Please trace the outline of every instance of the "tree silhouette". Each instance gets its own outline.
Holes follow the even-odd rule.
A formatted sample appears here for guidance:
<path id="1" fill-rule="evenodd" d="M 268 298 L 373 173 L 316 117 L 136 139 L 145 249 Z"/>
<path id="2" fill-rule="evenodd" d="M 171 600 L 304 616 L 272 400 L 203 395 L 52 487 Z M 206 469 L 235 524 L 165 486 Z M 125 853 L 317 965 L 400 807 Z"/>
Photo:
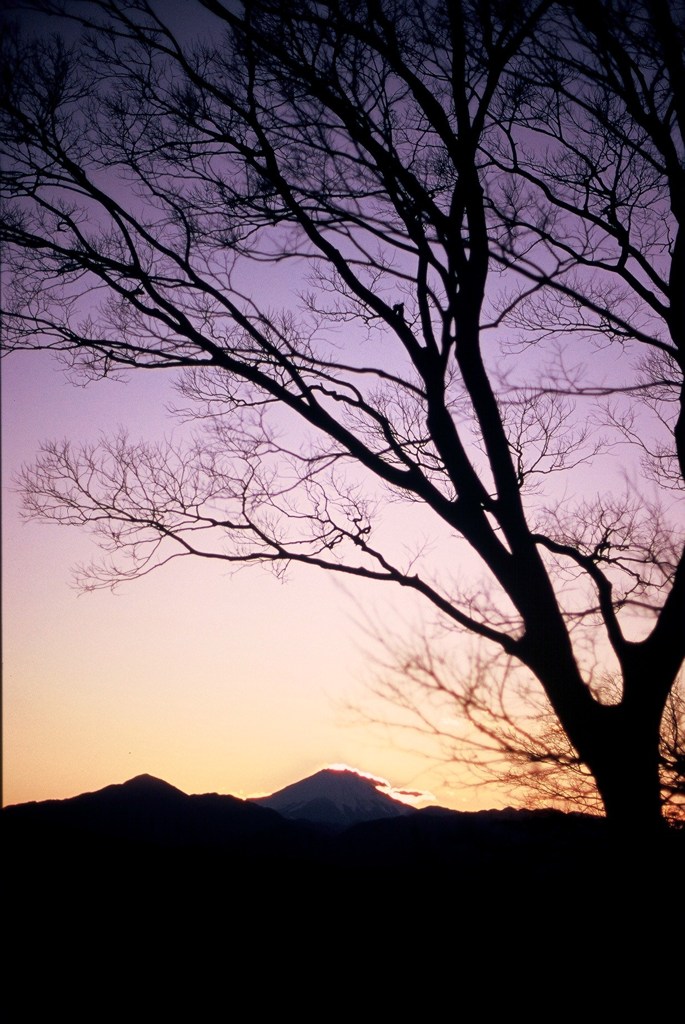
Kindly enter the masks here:
<path id="1" fill-rule="evenodd" d="M 155 2 L 95 2 L 27 4 L 82 28 L 78 43 L 5 31 L 2 106 L 6 349 L 54 349 L 88 377 L 135 368 L 181 371 L 181 392 L 207 428 L 204 439 L 182 449 L 133 443 L 124 434 L 95 446 L 49 445 L 23 479 L 29 512 L 42 518 L 93 526 L 108 556 L 84 576 L 85 587 L 111 586 L 185 556 L 286 566 L 293 561 L 403 586 L 423 597 L 457 638 L 469 633 L 482 643 L 484 664 L 506 663 L 498 684 L 490 672 L 474 722 L 506 752 L 511 712 L 496 713 L 514 665 L 536 679 L 566 738 L 569 759 L 591 774 L 608 816 L 620 826 L 655 827 L 661 819 L 659 726 L 684 654 L 685 571 L 677 501 L 685 464 L 683 393 L 685 219 L 683 22 L 666 1 L 554 3 L 549 0 L 376 0 L 200 2 L 192 29 L 175 27 Z M 388 496 L 429 513 L 448 552 L 460 537 L 481 561 L 483 584 L 471 586 L 455 559 L 407 556 L 384 533 L 377 516 Z M 280 290 L 290 268 L 291 297 L 281 309 L 265 290 L 265 267 Z M 608 677 L 621 682 L 608 701 L 603 688 Z M 477 692 L 467 672 L 459 692 Z"/>

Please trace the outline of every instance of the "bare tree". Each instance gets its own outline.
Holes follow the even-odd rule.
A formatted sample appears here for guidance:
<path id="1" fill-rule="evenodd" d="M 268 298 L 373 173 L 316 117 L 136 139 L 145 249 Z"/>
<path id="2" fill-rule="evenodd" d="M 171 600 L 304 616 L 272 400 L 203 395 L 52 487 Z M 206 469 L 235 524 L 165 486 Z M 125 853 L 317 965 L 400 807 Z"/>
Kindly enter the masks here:
<path id="1" fill-rule="evenodd" d="M 439 629 L 421 637 L 376 635 L 376 650 L 385 652 L 375 658 L 375 682 L 370 685 L 370 699 L 364 709 L 354 709 L 378 726 L 405 734 L 407 745 L 447 766 L 458 767 L 459 786 L 493 784 L 508 791 L 513 800 L 531 806 L 555 806 L 567 810 L 601 813 L 602 803 L 593 778 L 564 731 L 546 695 L 530 672 L 501 652 L 486 658 L 481 647 L 456 651 Z M 681 827 L 685 819 L 685 680 L 680 675 L 668 696 L 662 720 L 659 755 L 663 813 L 668 821 Z M 589 674 L 593 695 L 605 705 L 621 703 L 623 682 L 619 675 L 603 673 L 598 659 Z"/>
<path id="2" fill-rule="evenodd" d="M 661 820 L 659 726 L 684 653 L 685 570 L 679 494 L 685 463 L 683 388 L 685 218 L 683 22 L 665 0 L 594 3 L 384 0 L 199 2 L 195 30 L 176 29 L 153 1 L 27 4 L 84 29 L 77 44 L 5 31 L 2 109 L 6 349 L 54 349 L 87 377 L 136 368 L 178 370 L 185 403 L 207 428 L 203 440 L 182 449 L 132 443 L 124 435 L 95 446 L 50 445 L 23 480 L 30 514 L 94 527 L 108 557 L 84 576 L 87 588 L 117 584 L 185 556 L 286 566 L 292 561 L 399 585 L 420 595 L 458 638 L 467 633 L 536 679 L 567 743 L 566 766 L 583 765 L 616 825 L 654 828 Z M 455 565 L 406 554 L 384 536 L 376 514 L 389 495 L 429 513 L 449 551 L 458 537 L 480 558 L 484 582 L 472 586 Z M 249 282 L 251 265 L 297 272 L 290 305 L 279 310 Z M 620 696 L 606 703 L 597 682 L 620 676 Z M 484 735 L 504 724 L 483 714 L 475 717 Z"/>

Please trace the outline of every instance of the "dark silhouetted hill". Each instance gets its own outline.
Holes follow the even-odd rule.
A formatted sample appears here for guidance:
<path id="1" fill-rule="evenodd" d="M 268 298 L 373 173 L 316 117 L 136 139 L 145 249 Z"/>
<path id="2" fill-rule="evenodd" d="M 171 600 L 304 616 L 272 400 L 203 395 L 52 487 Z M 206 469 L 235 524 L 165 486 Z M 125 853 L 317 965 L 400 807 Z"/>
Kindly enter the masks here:
<path id="1" fill-rule="evenodd" d="M 163 781 L 148 775 L 141 775 L 127 782 L 68 799 L 28 803 L 4 808 L 3 815 L 6 848 L 20 858 L 31 860 L 40 849 L 54 860 L 68 863 L 72 856 L 91 855 L 127 858 L 173 851 L 244 860 L 253 863 L 262 859 L 305 858 L 310 839 L 309 831 L 294 826 L 275 812 L 235 797 L 215 794 L 189 795 Z"/>
<path id="2" fill-rule="evenodd" d="M 11 943 L 7 977 L 26 976 L 27 998 L 38 985 L 50 1011 L 56 1002 L 68 1007 L 97 980 L 101 1001 L 123 990 L 133 1006 L 141 978 L 157 1004 L 161 994 L 175 1010 L 179 985 L 192 976 L 192 1004 L 214 981 L 225 991 L 248 990 L 251 1000 L 261 1000 L 263 988 L 273 989 L 273 971 L 285 964 L 276 992 L 280 1001 L 293 985 L 310 990 L 320 1016 L 322 992 L 312 986 L 318 977 L 335 993 L 342 982 L 357 994 L 361 978 L 376 975 L 386 1000 L 388 987 L 406 995 L 405 965 L 423 954 L 422 981 L 432 990 L 476 987 L 489 1002 L 488 970 L 499 979 L 508 968 L 518 984 L 526 968 L 536 977 L 573 973 L 589 947 L 631 953 L 644 935 L 656 935 L 664 920 L 682 922 L 682 842 L 676 838 L 655 846 L 612 840 L 600 819 L 549 811 L 501 811 L 465 813 L 437 808 L 401 812 L 372 784 L 338 773 L 281 790 L 284 808 L 318 820 L 290 820 L 259 802 L 214 794 L 190 796 L 149 775 L 70 799 L 19 805 L 3 809 L 3 927 Z M 382 817 L 341 828 L 337 811 L 358 812 L 380 807 Z"/>
<path id="3" fill-rule="evenodd" d="M 210 913 L 225 924 L 238 914 L 243 922 L 261 913 L 285 930 L 285 919 L 308 915 L 324 929 L 333 921 L 371 913 L 381 932 L 391 918 L 404 921 L 400 907 L 405 900 L 428 925 L 436 914 L 476 922 L 485 914 L 530 915 L 535 907 L 542 920 L 563 914 L 573 916 L 580 905 L 609 921 L 611 901 L 622 905 L 626 892 L 643 893 L 641 913 L 659 905 L 661 887 L 668 883 L 673 891 L 682 868 L 683 836 L 672 835 L 666 843 L 646 848 L 637 837 L 611 838 L 602 819 L 553 811 L 489 811 L 469 813 L 430 808 L 416 811 L 379 792 L 375 783 L 352 772 L 325 771 L 257 802 L 218 794 L 190 795 L 148 775 L 69 799 L 10 806 L 2 811 L 4 867 L 7 895 L 21 921 L 78 916 L 91 926 L 125 908 L 144 908 L 155 931 L 162 921 L 202 920 Z"/>

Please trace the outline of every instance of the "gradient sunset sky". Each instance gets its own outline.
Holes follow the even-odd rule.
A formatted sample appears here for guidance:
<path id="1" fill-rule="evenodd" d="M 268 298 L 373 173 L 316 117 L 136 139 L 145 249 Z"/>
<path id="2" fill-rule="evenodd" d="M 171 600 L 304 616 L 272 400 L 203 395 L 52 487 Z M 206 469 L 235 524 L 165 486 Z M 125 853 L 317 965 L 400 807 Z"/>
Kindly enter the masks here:
<path id="1" fill-rule="evenodd" d="M 182 430 L 165 409 L 179 402 L 171 373 L 131 374 L 126 383 L 107 380 L 80 387 L 70 382 L 55 356 L 18 352 L 2 363 L 3 631 L 4 656 L 3 803 L 66 797 L 149 772 L 189 792 L 215 791 L 247 796 L 272 792 L 331 763 L 343 763 L 388 779 L 395 786 L 426 790 L 441 804 L 461 807 L 506 805 L 511 797 L 488 786 L 451 786 L 463 776 L 413 736 L 375 724 L 379 711 L 367 692 L 378 676 L 370 652 L 378 649 L 368 630 L 408 635 L 423 621 L 417 604 L 398 590 L 296 566 L 283 582 L 257 566 L 230 575 L 221 564 L 184 560 L 116 590 L 81 594 L 73 587 L 73 566 L 97 558 L 98 550 L 87 531 L 22 520 L 15 478 L 22 465 L 33 463 L 42 441 L 68 438 L 76 443 L 94 442 L 124 426 L 132 439 L 161 440 Z M 268 290 L 270 302 L 288 304 L 304 280 L 296 265 L 286 273 L 248 268 L 252 286 Z M 39 33 L 54 30 L 54 21 L 23 13 L 25 27 Z M 164 13 L 185 27 L 185 5 L 168 1 Z M 399 511 L 388 508 L 389 530 L 404 544 Z M 425 542 L 421 529 L 406 538 L 408 548 Z"/>
<path id="2" fill-rule="evenodd" d="M 16 474 L 34 461 L 43 441 L 97 442 L 125 428 L 132 441 L 184 440 L 193 428 L 173 417 L 168 409 L 180 403 L 174 372 L 133 372 L 124 380 L 100 380 L 81 387 L 49 353 L 15 353 L 2 363 L 3 633 L 3 801 L 7 803 L 67 797 L 149 772 L 190 793 L 215 791 L 245 796 L 270 793 L 331 764 L 345 764 L 384 778 L 396 787 L 425 791 L 433 802 L 466 809 L 520 803 L 520 795 L 477 781 L 432 742 L 378 720 L 393 709 L 380 707 L 370 692 L 378 679 L 379 661 L 400 642 L 422 637 L 431 612 L 400 588 L 295 566 L 282 581 L 258 566 L 230 573 L 226 564 L 184 558 L 115 590 L 81 594 L 73 585 L 73 567 L 98 557 L 94 539 L 84 530 L 22 519 Z M 468 601 L 469 585 L 480 578 L 466 546 L 431 523 L 420 507 L 395 504 L 378 489 L 380 544 L 407 567 L 420 554 L 448 592 Z M 563 474 L 556 496 L 570 504 L 580 497 L 624 492 L 632 474 L 638 480 L 639 453 L 610 445 L 595 458 L 579 458 L 578 468 Z M 297 311 L 296 295 L 307 287 L 305 260 L 270 265 L 250 262 L 234 276 L 262 308 Z M 631 360 L 630 344 L 587 346 L 576 336 L 568 367 L 582 382 L 589 357 L 593 386 L 621 384 L 618 359 Z M 558 350 L 509 350 L 510 363 L 501 368 L 502 351 L 489 336 L 484 347 L 486 361 L 503 373 L 513 367 L 512 387 L 530 388 L 543 357 L 558 374 L 568 346 L 560 341 Z M 346 322 L 331 327 L 346 358 L 362 340 Z M 588 449 L 593 450 L 596 422 L 589 400 L 582 399 L 577 422 L 588 427 Z M 383 369 L 394 369 L 381 331 L 368 345 L 377 344 Z M 188 8 L 176 2 L 163 6 L 182 25 Z M 478 437 L 470 434 L 468 442 L 478 451 Z"/>
<path id="3" fill-rule="evenodd" d="M 23 463 L 31 463 L 44 439 L 96 440 L 124 425 L 134 438 L 160 439 L 176 429 L 164 406 L 177 400 L 169 374 L 132 374 L 127 383 L 104 381 L 76 388 L 50 354 L 20 353 L 3 360 L 3 588 L 4 692 L 3 797 L 5 803 L 67 797 L 147 772 L 190 792 L 214 791 L 244 795 L 271 792 L 330 763 L 345 763 L 387 778 L 394 785 L 429 790 L 441 803 L 459 807 L 499 805 L 508 801 L 507 795 L 486 787 L 447 788 L 444 782 L 458 778 L 453 769 L 416 751 L 415 738 L 365 722 L 366 713 L 375 714 L 366 686 L 375 679 L 369 623 L 405 632 L 418 620 L 418 609 L 392 588 L 354 580 L 343 583 L 319 571 L 297 567 L 284 583 L 257 566 L 229 575 L 221 565 L 184 560 L 112 592 L 79 593 L 73 586 L 73 567 L 98 555 L 94 541 L 85 531 L 23 520 L 14 478 Z"/>

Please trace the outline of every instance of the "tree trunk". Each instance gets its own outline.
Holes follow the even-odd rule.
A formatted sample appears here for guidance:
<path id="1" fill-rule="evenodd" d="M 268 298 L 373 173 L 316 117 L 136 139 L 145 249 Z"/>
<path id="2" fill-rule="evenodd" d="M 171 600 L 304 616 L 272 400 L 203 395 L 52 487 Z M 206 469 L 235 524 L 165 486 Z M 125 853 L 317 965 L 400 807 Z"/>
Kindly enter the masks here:
<path id="1" fill-rule="evenodd" d="M 652 709 L 644 707 L 640 716 L 629 712 L 624 705 L 606 707 L 607 715 L 597 737 L 596 748 L 587 758 L 588 765 L 593 774 L 604 805 L 607 820 L 613 831 L 625 835 L 656 835 L 662 833 L 664 826 L 662 807 L 659 768 L 659 718 L 655 723 Z"/>
<path id="2" fill-rule="evenodd" d="M 658 664 L 654 658 L 649 665 L 642 648 L 635 649 L 632 659 L 625 658 L 621 702 L 616 704 L 600 704 L 582 682 L 572 654 L 558 638 L 553 648 L 557 666 L 547 661 L 539 675 L 564 730 L 593 776 L 612 831 L 623 836 L 655 836 L 663 832 L 665 823 L 662 811 L 660 764 L 661 719 L 674 674 L 672 664 Z M 569 654 L 564 671 L 563 654 Z"/>

